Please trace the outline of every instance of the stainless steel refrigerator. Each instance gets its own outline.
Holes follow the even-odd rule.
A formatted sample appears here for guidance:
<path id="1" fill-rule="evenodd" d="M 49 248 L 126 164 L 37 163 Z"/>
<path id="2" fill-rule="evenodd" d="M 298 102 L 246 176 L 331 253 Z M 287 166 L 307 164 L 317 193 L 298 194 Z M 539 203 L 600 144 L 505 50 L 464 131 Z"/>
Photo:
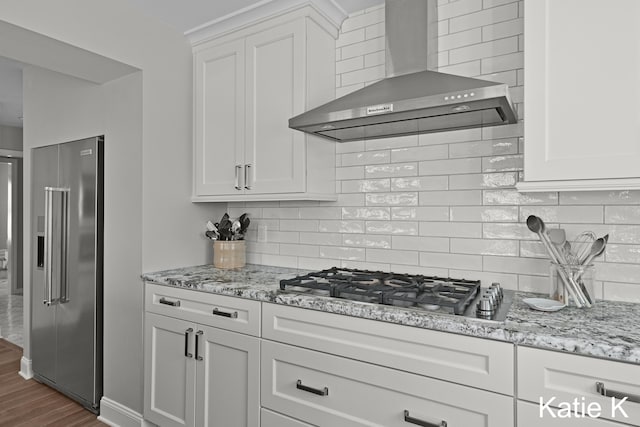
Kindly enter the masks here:
<path id="1" fill-rule="evenodd" d="M 97 414 L 102 393 L 103 210 L 103 136 L 65 143 L 38 148 L 32 150 L 32 196 L 31 307 L 31 345 L 32 367 L 36 379 L 55 388 L 76 400 Z"/>

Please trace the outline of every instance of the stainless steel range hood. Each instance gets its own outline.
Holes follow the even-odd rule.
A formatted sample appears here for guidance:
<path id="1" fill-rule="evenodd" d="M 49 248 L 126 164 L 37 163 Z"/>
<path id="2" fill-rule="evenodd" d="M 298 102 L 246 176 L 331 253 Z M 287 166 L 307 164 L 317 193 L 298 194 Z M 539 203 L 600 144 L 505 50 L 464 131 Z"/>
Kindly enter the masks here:
<path id="1" fill-rule="evenodd" d="M 385 10 L 386 28 L 386 78 L 380 81 L 299 115 L 289 120 L 289 127 L 340 142 L 499 125 L 517 123 L 517 118 L 510 99 L 507 85 L 499 83 L 431 71 L 437 57 L 437 33 L 436 0 L 387 0 Z"/>

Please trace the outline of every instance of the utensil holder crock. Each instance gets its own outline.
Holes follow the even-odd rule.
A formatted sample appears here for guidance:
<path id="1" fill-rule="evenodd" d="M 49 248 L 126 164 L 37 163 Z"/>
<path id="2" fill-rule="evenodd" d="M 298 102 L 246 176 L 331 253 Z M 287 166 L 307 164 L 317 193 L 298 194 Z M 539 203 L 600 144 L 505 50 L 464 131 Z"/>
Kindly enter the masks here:
<path id="1" fill-rule="evenodd" d="M 244 267 L 246 262 L 246 248 L 244 240 L 238 240 L 224 241 L 218 240 L 214 242 L 213 249 L 213 263 L 216 268 L 225 269 L 234 269 Z"/>
<path id="2" fill-rule="evenodd" d="M 574 298 L 566 287 L 565 280 L 562 276 L 567 279 L 571 278 L 574 283 L 576 283 L 582 293 L 589 303 L 582 306 L 584 308 L 592 307 L 595 303 L 594 287 L 595 267 L 593 264 L 586 265 L 574 264 L 561 264 L 550 262 L 550 287 L 549 296 L 550 298 L 561 302 L 569 306 L 576 306 Z"/>

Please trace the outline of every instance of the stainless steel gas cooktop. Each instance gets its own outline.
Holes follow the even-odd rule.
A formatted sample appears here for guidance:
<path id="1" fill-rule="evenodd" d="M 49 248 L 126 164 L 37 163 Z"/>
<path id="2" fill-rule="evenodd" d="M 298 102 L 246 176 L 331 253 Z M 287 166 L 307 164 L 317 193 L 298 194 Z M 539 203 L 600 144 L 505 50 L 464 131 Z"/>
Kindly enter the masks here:
<path id="1" fill-rule="evenodd" d="M 281 290 L 394 306 L 424 311 L 478 318 L 495 321 L 504 321 L 512 301 L 513 292 L 502 289 L 499 283 L 493 283 L 490 287 L 482 288 L 479 280 L 454 279 L 433 276 L 402 274 L 386 272 L 333 267 L 329 269 L 301 275 L 291 279 L 283 279 L 280 283 Z"/>

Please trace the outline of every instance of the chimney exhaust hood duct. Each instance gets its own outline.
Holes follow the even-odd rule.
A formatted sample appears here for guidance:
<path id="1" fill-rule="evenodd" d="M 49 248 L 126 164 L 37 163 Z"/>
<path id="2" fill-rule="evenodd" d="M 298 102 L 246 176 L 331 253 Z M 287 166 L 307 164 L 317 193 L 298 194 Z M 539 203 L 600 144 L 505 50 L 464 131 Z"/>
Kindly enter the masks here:
<path id="1" fill-rule="evenodd" d="M 288 127 L 340 142 L 501 125 L 516 123 L 517 118 L 509 96 L 508 85 L 504 84 L 432 71 L 437 61 L 437 0 L 387 0 L 385 6 L 386 78 L 363 88 L 290 119 Z"/>

